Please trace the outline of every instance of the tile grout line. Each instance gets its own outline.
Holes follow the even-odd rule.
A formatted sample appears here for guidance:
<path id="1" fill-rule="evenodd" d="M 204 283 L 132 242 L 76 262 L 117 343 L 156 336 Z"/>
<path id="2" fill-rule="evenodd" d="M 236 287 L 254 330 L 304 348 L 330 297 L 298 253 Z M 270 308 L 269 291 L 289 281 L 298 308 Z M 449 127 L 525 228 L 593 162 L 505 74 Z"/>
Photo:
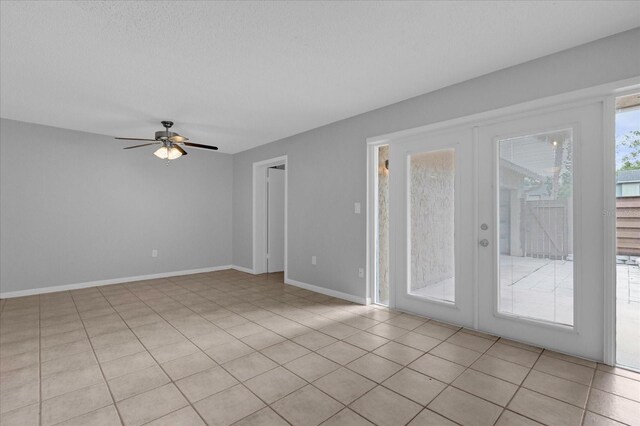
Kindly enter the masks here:
<path id="1" fill-rule="evenodd" d="M 123 420 L 122 416 L 115 402 L 115 399 L 111 390 L 109 386 L 101 364 L 95 352 L 95 348 L 92 341 L 90 336 L 86 328 L 85 321 L 79 310 L 73 293 L 71 293 L 71 298 L 74 304 L 76 310 L 82 324 L 88 341 L 92 351 L 93 356 L 97 364 L 102 376 L 104 382 L 103 383 L 106 387 L 109 393 L 112 402 L 120 421 L 123 425 L 125 424 Z M 104 408 L 105 407 L 100 407 L 94 411 Z M 75 418 L 80 417 L 81 416 L 75 416 Z M 72 419 L 68 419 L 64 421 L 71 420 Z M 85 413 L 81 415 L 89 414 Z M 100 295 L 102 293 L 99 291 Z"/>
<path id="2" fill-rule="evenodd" d="M 587 392 L 587 397 L 585 403 L 585 408 L 580 424 L 583 425 L 586 419 L 586 417 L 588 410 L 588 405 L 591 394 L 593 382 L 594 382 L 595 376 L 597 369 L 597 365 L 592 375 L 591 382 Z"/>
<path id="3" fill-rule="evenodd" d="M 38 369 L 39 375 L 38 379 L 39 381 L 38 385 L 39 391 L 38 414 L 38 422 L 39 426 L 42 426 L 42 406 L 43 402 L 42 395 L 42 335 L 41 331 L 42 327 L 41 325 L 42 315 L 42 303 L 40 295 L 38 297 Z"/>
<path id="4" fill-rule="evenodd" d="M 535 365 L 538 361 L 542 355 L 543 351 L 539 352 L 535 362 L 534 362 L 518 387 L 509 400 L 502 409 L 500 414 L 494 423 L 494 426 L 498 422 L 513 400 L 518 392 L 522 389 L 524 383 L 530 374 L 533 370 Z M 537 422 L 537 420 L 531 418 L 519 412 L 513 411 L 515 413 L 529 419 Z"/>

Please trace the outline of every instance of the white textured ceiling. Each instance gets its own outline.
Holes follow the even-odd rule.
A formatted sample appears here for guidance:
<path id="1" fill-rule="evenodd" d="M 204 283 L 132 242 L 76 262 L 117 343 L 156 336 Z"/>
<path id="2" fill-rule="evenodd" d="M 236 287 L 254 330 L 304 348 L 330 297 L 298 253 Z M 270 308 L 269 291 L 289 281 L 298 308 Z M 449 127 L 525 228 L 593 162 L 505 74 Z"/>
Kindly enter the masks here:
<path id="1" fill-rule="evenodd" d="M 459 82 L 632 28 L 640 25 L 640 1 L 526 2 L 303 2 L 69 1 L 1 1 L 1 85 L 0 116 L 7 118 L 115 136 L 151 137 L 163 118 L 176 121 L 175 130 L 196 142 L 219 145 L 221 152 L 234 153 Z"/>

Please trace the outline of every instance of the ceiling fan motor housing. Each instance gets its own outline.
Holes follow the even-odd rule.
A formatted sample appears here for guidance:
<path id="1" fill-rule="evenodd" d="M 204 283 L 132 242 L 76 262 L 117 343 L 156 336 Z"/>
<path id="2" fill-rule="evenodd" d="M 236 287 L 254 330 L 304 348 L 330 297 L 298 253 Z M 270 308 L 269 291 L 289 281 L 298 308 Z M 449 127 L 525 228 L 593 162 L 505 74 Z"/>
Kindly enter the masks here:
<path id="1" fill-rule="evenodd" d="M 156 132 L 155 133 L 155 139 L 160 141 L 169 139 L 170 138 L 174 136 L 180 136 L 179 134 L 175 132 L 165 131 L 158 131 Z"/>

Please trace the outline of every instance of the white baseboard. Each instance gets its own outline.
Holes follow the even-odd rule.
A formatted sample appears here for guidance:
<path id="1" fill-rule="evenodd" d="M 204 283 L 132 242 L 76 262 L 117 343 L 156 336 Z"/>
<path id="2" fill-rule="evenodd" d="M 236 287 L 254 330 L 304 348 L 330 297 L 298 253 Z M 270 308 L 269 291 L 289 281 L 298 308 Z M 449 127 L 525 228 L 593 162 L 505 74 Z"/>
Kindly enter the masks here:
<path id="1" fill-rule="evenodd" d="M 285 283 L 291 285 L 315 292 L 349 301 L 355 303 L 365 305 L 369 302 L 366 298 L 353 295 L 309 284 L 301 282 L 287 278 L 285 278 Z"/>
<path id="2" fill-rule="evenodd" d="M 113 284 L 117 284 L 145 280 L 171 277 L 217 271 L 235 268 L 230 265 L 223 265 L 214 267 L 168 272 L 145 275 L 95 281 L 55 286 L 8 292 L 0 292 L 0 299 L 20 297 L 63 291 L 87 288 Z"/>
<path id="3" fill-rule="evenodd" d="M 253 269 L 247 268 L 240 266 L 235 265 L 231 265 L 230 268 L 238 271 L 247 273 L 251 274 L 256 275 L 255 271 Z"/>

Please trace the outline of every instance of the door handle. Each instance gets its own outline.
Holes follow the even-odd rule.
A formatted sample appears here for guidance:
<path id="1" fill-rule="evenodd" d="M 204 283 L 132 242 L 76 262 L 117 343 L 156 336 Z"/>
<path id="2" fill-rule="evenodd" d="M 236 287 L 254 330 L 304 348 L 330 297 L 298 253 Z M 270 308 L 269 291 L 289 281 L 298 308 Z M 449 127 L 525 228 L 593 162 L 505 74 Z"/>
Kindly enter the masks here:
<path id="1" fill-rule="evenodd" d="M 487 239 L 483 239 L 479 241 L 479 244 L 483 247 L 487 247 L 489 245 L 489 241 Z"/>

